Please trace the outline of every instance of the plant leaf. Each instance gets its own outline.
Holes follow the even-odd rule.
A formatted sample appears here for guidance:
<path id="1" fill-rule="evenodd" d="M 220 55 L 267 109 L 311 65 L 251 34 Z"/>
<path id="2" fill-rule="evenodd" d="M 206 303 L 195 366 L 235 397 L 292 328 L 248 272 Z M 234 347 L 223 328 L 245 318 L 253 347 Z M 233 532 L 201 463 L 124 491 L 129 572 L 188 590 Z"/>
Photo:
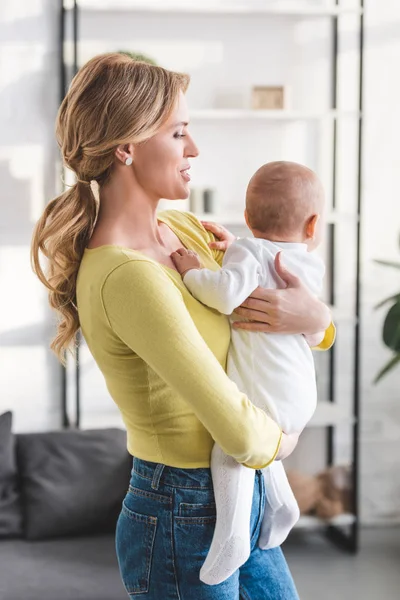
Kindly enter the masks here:
<path id="1" fill-rule="evenodd" d="M 383 306 L 387 303 L 391 301 L 395 302 L 400 301 L 400 294 L 396 294 L 392 296 L 387 298 L 386 299 L 379 302 L 374 308 L 377 309 L 381 308 Z"/>
<path id="2" fill-rule="evenodd" d="M 385 266 L 393 267 L 399 269 L 400 269 L 400 263 L 395 262 L 393 261 L 389 261 L 379 260 L 375 259 L 374 262 Z"/>
<path id="3" fill-rule="evenodd" d="M 384 376 L 393 368 L 399 363 L 400 363 L 400 354 L 395 354 L 392 358 L 380 371 L 377 375 L 374 380 L 374 384 L 378 383 L 382 378 Z"/>
<path id="4" fill-rule="evenodd" d="M 400 302 L 396 302 L 389 310 L 386 316 L 383 327 L 383 340 L 386 346 L 397 353 L 400 353 Z"/>

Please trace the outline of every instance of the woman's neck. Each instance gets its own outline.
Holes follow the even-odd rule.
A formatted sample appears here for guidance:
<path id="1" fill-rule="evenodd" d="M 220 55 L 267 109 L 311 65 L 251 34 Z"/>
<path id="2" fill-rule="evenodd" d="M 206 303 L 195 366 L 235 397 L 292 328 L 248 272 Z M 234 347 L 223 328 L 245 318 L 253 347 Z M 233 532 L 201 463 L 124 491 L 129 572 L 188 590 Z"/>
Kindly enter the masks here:
<path id="1" fill-rule="evenodd" d="M 162 244 L 156 213 L 159 200 L 150 198 L 138 185 L 132 185 L 132 181 L 128 183 L 123 180 L 112 180 L 101 189 L 99 214 L 91 240 L 98 244 L 105 238 L 108 243 L 141 249 L 152 247 L 156 244 Z"/>

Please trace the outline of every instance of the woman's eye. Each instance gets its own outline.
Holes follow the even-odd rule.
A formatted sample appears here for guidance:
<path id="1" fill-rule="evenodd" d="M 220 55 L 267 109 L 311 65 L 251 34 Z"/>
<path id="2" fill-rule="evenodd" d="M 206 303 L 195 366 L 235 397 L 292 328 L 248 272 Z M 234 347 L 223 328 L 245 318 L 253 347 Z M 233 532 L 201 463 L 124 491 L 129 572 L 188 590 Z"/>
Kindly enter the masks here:
<path id="1" fill-rule="evenodd" d="M 175 136 L 174 137 L 178 139 L 178 138 L 182 138 L 185 137 L 185 134 L 181 134 L 177 133 L 173 135 Z"/>

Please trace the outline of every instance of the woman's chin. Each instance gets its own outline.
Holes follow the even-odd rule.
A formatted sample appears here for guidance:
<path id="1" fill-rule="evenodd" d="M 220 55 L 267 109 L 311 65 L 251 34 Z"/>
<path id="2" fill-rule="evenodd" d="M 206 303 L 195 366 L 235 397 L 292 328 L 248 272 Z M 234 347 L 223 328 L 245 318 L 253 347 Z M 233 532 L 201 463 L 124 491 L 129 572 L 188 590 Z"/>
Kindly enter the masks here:
<path id="1" fill-rule="evenodd" d="M 174 191 L 174 192 L 167 196 L 168 195 L 162 196 L 165 198 L 164 199 L 173 201 L 184 200 L 188 199 L 190 194 L 190 189 L 189 185 L 182 185 L 178 191 L 178 189 Z"/>

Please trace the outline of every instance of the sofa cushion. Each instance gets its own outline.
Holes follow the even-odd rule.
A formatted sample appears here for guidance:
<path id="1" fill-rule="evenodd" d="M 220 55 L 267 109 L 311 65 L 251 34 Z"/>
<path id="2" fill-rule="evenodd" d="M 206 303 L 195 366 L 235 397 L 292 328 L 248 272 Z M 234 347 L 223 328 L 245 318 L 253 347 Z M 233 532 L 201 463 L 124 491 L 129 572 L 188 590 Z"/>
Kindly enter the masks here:
<path id="1" fill-rule="evenodd" d="M 12 433 L 12 412 L 6 412 L 0 416 L 0 538 L 7 538 L 18 537 L 22 535 L 22 511 L 18 486 L 18 480 L 15 447 L 15 439 Z"/>
<path id="2" fill-rule="evenodd" d="M 120 429 L 84 430 L 72 430 L 42 433 L 22 434 L 18 435 L 17 452 L 25 519 L 25 532 L 27 539 L 34 540 L 63 536 L 81 535 L 114 531 L 123 498 L 128 488 L 131 468 L 131 458 L 126 449 L 126 433 Z"/>

